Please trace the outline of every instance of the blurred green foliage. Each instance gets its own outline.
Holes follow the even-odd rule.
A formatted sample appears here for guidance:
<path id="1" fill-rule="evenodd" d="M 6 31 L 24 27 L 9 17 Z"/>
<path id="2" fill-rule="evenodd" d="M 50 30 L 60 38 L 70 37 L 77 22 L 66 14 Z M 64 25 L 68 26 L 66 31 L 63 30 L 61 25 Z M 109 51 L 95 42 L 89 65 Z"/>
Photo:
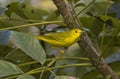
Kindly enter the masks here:
<path id="1" fill-rule="evenodd" d="M 65 79 L 69 78 L 80 79 L 103 79 L 102 75 L 92 66 L 88 66 L 87 64 L 82 66 L 78 66 L 75 64 L 79 64 L 89 63 L 89 60 L 85 58 L 83 52 L 77 43 L 69 47 L 65 54 L 62 55 L 57 62 L 47 69 L 46 67 L 49 62 L 55 57 L 58 51 L 58 50 L 54 49 L 49 45 L 42 41 L 39 42 L 31 36 L 35 34 L 32 32 L 34 32 L 42 34 L 47 33 L 52 31 L 53 32 L 59 31 L 68 30 L 67 26 L 63 23 L 51 24 L 47 24 L 37 25 L 23 28 L 11 29 L 6 31 L 11 33 L 10 35 L 5 32 L 4 35 L 1 31 L 1 29 L 13 27 L 30 24 L 35 23 L 47 22 L 52 21 L 58 21 L 63 20 L 58 11 L 54 9 L 52 10 L 47 10 L 40 7 L 35 7 L 31 4 L 15 0 L 17 1 L 11 1 L 6 3 L 7 5 L 3 2 L 4 4 L 5 5 L 0 7 L 0 60 L 0 78 L 7 77 L 15 77 L 13 78 L 19 77 L 16 79 L 37 79 L 41 77 L 41 79 Z M 105 59 L 106 61 L 117 74 L 120 75 L 120 68 L 119 70 L 120 62 L 120 22 L 119 18 L 120 12 L 120 5 L 119 1 L 115 0 L 111 0 L 114 2 L 103 0 L 99 0 L 94 2 L 87 8 L 81 13 L 80 13 L 78 17 L 80 24 L 84 27 L 84 31 L 88 34 L 93 43 Z M 82 2 L 78 0 L 68 0 L 73 6 L 75 13 L 77 13 L 88 5 L 90 1 L 84 1 Z M 3 38 L 8 40 L 3 42 Z M 68 66 L 68 65 L 74 65 L 69 67 Z M 46 0 L 41 0 L 44 1 L 48 1 Z M 1 3 L 2 5 L 2 0 Z M 89 15 L 87 14 L 90 13 Z M 20 32 L 15 32 L 18 31 Z"/>

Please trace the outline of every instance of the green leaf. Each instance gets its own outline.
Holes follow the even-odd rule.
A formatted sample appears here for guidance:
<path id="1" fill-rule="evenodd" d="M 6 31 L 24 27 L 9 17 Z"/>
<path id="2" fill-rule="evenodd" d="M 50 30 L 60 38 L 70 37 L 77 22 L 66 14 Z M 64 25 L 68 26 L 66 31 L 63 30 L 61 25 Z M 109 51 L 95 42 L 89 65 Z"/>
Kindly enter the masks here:
<path id="1" fill-rule="evenodd" d="M 93 23 L 95 19 L 94 17 L 80 17 L 79 19 L 84 27 L 88 28 L 89 30 L 91 28 Z M 94 29 L 93 27 L 92 29 Z"/>
<path id="2" fill-rule="evenodd" d="M 21 69 L 14 64 L 11 63 L 7 61 L 1 60 L 0 61 L 0 77 L 12 75 L 18 74 L 22 74 L 23 73 Z"/>
<path id="3" fill-rule="evenodd" d="M 116 73 L 120 75 L 120 66 L 119 68 L 120 64 L 120 61 L 114 61 L 116 62 L 109 63 L 109 65 Z"/>
<path id="4" fill-rule="evenodd" d="M 68 76 L 58 76 L 55 78 L 53 79 L 80 79 L 78 78 Z"/>
<path id="5" fill-rule="evenodd" d="M 73 2 L 76 3 L 81 0 L 68 0 L 71 4 Z"/>
<path id="6" fill-rule="evenodd" d="M 64 74 L 63 73 L 71 76 L 75 76 L 79 77 L 88 71 L 88 65 L 87 68 L 84 64 L 84 66 L 80 67 L 82 66 L 76 67 L 77 66 L 62 69 L 60 70 L 59 71 L 60 74 Z M 67 58 L 72 57 L 74 58 L 79 57 L 80 58 L 84 56 L 84 55 L 81 50 L 78 44 L 76 43 L 74 44 L 68 48 L 67 52 L 66 52 L 58 58 L 66 58 L 69 57 Z M 56 67 L 66 65 L 74 64 L 81 63 L 82 65 L 81 61 L 82 62 L 86 63 L 84 62 L 88 63 L 90 61 L 78 60 L 69 59 L 65 60 L 57 60 L 57 62 L 55 64 Z"/>
<path id="7" fill-rule="evenodd" d="M 18 2 L 14 2 L 8 5 L 9 7 L 8 6 L 8 11 L 6 11 L 6 14 L 9 16 L 11 16 L 12 11 L 13 12 L 19 16 L 24 19 L 29 19 L 32 20 L 30 19 L 34 20 L 32 19 L 37 20 L 42 20 L 44 16 L 45 16 L 49 13 L 47 11 L 40 9 L 38 9 L 30 5 L 23 3 Z M 15 18 L 15 17 L 14 16 L 14 18 Z"/>
<path id="8" fill-rule="evenodd" d="M 18 45 L 21 50 L 22 50 L 28 55 L 34 59 L 38 61 L 42 64 L 44 64 L 44 63 L 46 59 L 46 55 L 44 50 L 40 44 L 39 44 L 38 40 L 31 36 L 30 34 L 18 32 L 13 31 L 12 30 L 11 35 L 14 40 L 16 44 L 17 45 Z"/>
<path id="9" fill-rule="evenodd" d="M 98 79 L 100 78 L 96 78 L 99 77 L 97 76 L 102 77 L 102 78 L 99 79 L 104 79 L 103 78 L 103 76 L 95 69 L 93 69 L 89 71 L 80 78 L 81 79 Z"/>
<path id="10" fill-rule="evenodd" d="M 14 27 L 14 26 L 24 25 L 24 24 L 28 24 L 28 22 L 20 21 L 19 20 L 10 20 L 6 18 L 2 18 L 2 17 L 0 17 L 0 30 L 1 30 L 1 27 L 3 29 L 3 28 Z M 23 29 L 23 28 L 19 28 L 19 29 Z M 16 30 L 16 29 L 13 29 Z M 25 29 L 25 28 L 24 29 Z"/>
<path id="11" fill-rule="evenodd" d="M 116 18 L 120 19 L 120 3 L 116 2 L 114 3 L 112 3 L 108 10 L 108 14 L 112 16 L 112 17 L 116 17 Z M 118 1 L 120 2 L 120 0 L 115 0 Z"/>
<path id="12" fill-rule="evenodd" d="M 114 35 L 119 33 L 120 27 L 120 20 L 116 18 L 110 16 L 106 16 L 105 14 L 105 16 L 103 15 L 101 16 L 100 17 L 101 21 L 102 20 L 112 27 L 111 33 L 114 37 Z"/>
<path id="13" fill-rule="evenodd" d="M 0 59 L 4 59 L 8 60 L 17 64 L 20 64 L 28 62 L 33 61 L 33 59 L 27 55 L 20 49 L 15 48 L 11 47 L 9 46 L 11 45 L 1 44 L 0 45 Z M 29 67 L 25 66 L 23 66 L 28 68 L 25 68 L 25 70 L 29 69 Z M 30 66 L 30 65 L 29 64 L 29 66 Z M 23 68 L 22 69 L 23 71 Z"/>
<path id="14" fill-rule="evenodd" d="M 36 79 L 36 78 L 30 75 L 24 74 L 22 75 L 21 75 L 16 79 Z"/>
<path id="15" fill-rule="evenodd" d="M 74 6 L 76 7 L 80 7 L 83 6 L 84 8 L 85 4 L 83 3 L 78 3 Z"/>
<path id="16" fill-rule="evenodd" d="M 105 8 L 106 7 L 106 1 L 104 0 L 103 1 L 99 0 L 99 1 L 98 0 L 93 3 L 92 6 L 91 5 L 89 9 L 88 12 L 90 11 L 91 12 L 94 13 L 95 15 L 101 15 L 104 14 L 105 11 L 107 9 Z M 89 1 L 91 2 L 90 0 L 85 1 L 84 3 L 88 3 Z M 93 1 L 93 0 L 92 0 Z M 97 1 L 98 1 L 98 2 Z"/>
<path id="17" fill-rule="evenodd" d="M 109 64 L 115 62 L 119 62 L 120 60 L 120 53 L 116 53 L 106 58 L 105 61 Z"/>
<path id="18" fill-rule="evenodd" d="M 109 58 L 105 58 L 107 59 L 105 60 L 107 64 L 109 64 L 112 69 L 116 72 L 119 72 L 120 68 L 119 65 L 120 67 L 120 53 L 116 53 L 118 54 L 112 54 L 114 55 L 107 57 Z M 94 76 L 94 79 L 103 79 L 101 74 L 99 74 L 99 72 L 95 69 L 93 69 L 89 71 L 80 78 L 81 79 L 93 79 Z M 108 78 L 106 79 L 109 79 L 109 75 Z"/>
<path id="19" fill-rule="evenodd" d="M 9 18 L 13 12 L 17 11 L 16 14 L 19 13 L 20 16 L 23 16 L 24 19 L 28 19 L 27 18 L 19 8 L 18 7 L 22 4 L 19 2 L 14 2 L 12 3 L 7 6 L 8 10 L 7 9 L 6 14 Z"/>
<path id="20" fill-rule="evenodd" d="M 4 44 L 0 44 L 0 58 L 4 58 L 12 49 L 13 48 L 9 46 Z"/>
<path id="21" fill-rule="evenodd" d="M 120 2 L 120 0 L 110 0 L 115 2 L 118 3 Z"/>
<path id="22" fill-rule="evenodd" d="M 72 0 L 67 0 L 71 3 L 74 1 Z"/>
<path id="23" fill-rule="evenodd" d="M 108 45 L 107 44 L 109 45 L 107 46 L 114 47 L 118 46 L 119 48 L 120 44 L 120 36 L 113 36 L 115 37 L 107 35 L 105 36 L 104 37 L 104 45 Z M 99 44 L 100 42 L 102 39 L 102 38 L 101 36 L 98 40 Z"/>

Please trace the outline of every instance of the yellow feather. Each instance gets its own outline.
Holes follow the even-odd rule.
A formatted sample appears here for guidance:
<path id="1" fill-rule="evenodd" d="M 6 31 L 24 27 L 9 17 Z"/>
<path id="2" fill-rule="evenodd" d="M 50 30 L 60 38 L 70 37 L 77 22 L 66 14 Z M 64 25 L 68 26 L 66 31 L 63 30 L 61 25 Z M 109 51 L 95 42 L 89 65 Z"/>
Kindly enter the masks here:
<path id="1" fill-rule="evenodd" d="M 44 41 L 50 44 L 55 47 L 67 47 L 71 45 L 77 41 L 77 40 L 80 36 L 82 32 L 80 29 L 71 29 L 71 30 L 63 32 L 52 33 L 46 34 L 42 36 L 36 36 L 34 37 L 40 40 Z"/>

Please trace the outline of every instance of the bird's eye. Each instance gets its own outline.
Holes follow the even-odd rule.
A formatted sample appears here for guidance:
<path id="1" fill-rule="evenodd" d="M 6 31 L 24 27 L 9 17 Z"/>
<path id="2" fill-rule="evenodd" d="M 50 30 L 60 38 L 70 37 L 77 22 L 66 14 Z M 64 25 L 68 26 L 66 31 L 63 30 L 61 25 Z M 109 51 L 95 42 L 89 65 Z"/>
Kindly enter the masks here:
<path id="1" fill-rule="evenodd" d="M 74 32 L 77 33 L 77 31 Z"/>

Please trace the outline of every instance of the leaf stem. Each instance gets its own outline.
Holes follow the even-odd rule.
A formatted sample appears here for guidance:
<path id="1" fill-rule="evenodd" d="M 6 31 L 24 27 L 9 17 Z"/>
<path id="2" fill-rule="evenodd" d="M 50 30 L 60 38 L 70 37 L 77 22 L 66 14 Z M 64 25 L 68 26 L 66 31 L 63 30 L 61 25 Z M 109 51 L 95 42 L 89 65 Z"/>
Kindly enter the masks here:
<path id="1" fill-rule="evenodd" d="M 89 59 L 88 58 L 80 57 L 65 57 L 61 58 L 56 58 L 56 60 L 80 60 L 89 61 Z M 29 65 L 37 63 L 40 63 L 37 61 L 34 61 L 30 62 L 17 65 L 20 66 L 18 67 Z M 49 58 L 51 59 L 47 59 L 46 61 L 50 61 L 54 59 L 55 58 Z"/>
<path id="2" fill-rule="evenodd" d="M 61 53 L 58 53 L 54 59 L 46 66 L 49 67 L 57 60 L 57 57 L 58 59 L 61 55 Z"/>
<path id="3" fill-rule="evenodd" d="M 50 24 L 57 23 L 63 23 L 63 21 L 50 21 L 46 22 L 41 22 L 28 24 L 16 26 L 5 28 L 1 28 L 0 30 L 7 30 L 16 29 L 20 28 L 27 27 L 35 25 Z"/>
<path id="4" fill-rule="evenodd" d="M 86 66 L 92 66 L 92 64 L 90 63 L 79 63 L 77 64 L 73 64 L 60 66 L 52 67 L 49 68 L 50 70 L 59 69 L 71 67 L 75 67 Z M 43 68 L 36 68 L 38 69 L 33 69 L 38 71 L 34 71 L 34 73 L 32 69 L 32 72 L 30 71 L 25 74 L 30 74 L 28 75 L 33 74 L 34 74 L 42 72 L 43 70 L 40 70 Z M 18 77 L 20 75 L 17 75 L 9 77 L 5 78 L 1 78 L 4 79 L 12 79 Z M 44 71 L 49 71 L 47 69 L 45 70 Z"/>
<path id="5" fill-rule="evenodd" d="M 97 0 L 92 0 L 94 1 L 90 2 L 87 6 L 77 13 L 74 17 L 75 18 L 86 9 Z"/>
<path id="6" fill-rule="evenodd" d="M 103 48 L 104 38 L 106 27 L 105 29 L 106 23 L 104 23 L 103 26 L 102 37 L 100 45 L 100 50 L 101 54 L 103 54 L 102 51 L 103 53 Z M 105 15 L 107 15 L 109 6 L 110 4 L 109 0 L 107 0 L 107 6 L 105 11 Z"/>
<path id="7" fill-rule="evenodd" d="M 75 64 L 65 65 L 61 66 L 51 67 L 48 69 L 54 70 L 55 69 L 59 69 L 71 67 L 75 67 L 86 66 L 92 66 L 92 64 L 90 63 L 77 63 L 79 64 Z M 32 72 L 30 71 L 26 73 L 28 74 L 33 74 L 41 72 L 41 70 L 38 70 L 41 68 L 37 68 L 37 71 Z M 46 70 L 45 69 L 45 71 L 46 71 Z"/>
<path id="8" fill-rule="evenodd" d="M 58 76 L 49 68 L 45 68 L 52 73 L 55 78 Z"/>
<path id="9" fill-rule="evenodd" d="M 44 67 L 40 75 L 39 79 L 42 79 L 43 74 L 45 70 Z"/>

